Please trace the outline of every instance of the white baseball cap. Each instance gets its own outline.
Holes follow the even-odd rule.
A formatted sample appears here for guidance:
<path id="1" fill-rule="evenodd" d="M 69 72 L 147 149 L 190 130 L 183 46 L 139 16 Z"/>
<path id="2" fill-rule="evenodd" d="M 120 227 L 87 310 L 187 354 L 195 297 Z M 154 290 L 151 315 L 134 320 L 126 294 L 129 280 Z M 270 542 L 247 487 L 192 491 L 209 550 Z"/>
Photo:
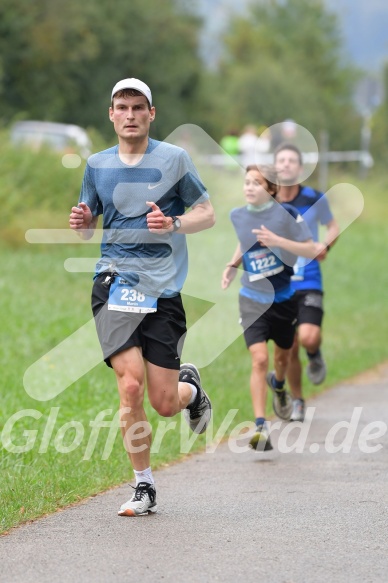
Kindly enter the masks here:
<path id="1" fill-rule="evenodd" d="M 142 93 L 147 99 L 152 108 L 152 96 L 150 88 L 146 84 L 140 80 L 135 78 L 128 78 L 120 81 L 113 87 L 111 98 L 119 91 L 126 89 L 135 89 Z"/>

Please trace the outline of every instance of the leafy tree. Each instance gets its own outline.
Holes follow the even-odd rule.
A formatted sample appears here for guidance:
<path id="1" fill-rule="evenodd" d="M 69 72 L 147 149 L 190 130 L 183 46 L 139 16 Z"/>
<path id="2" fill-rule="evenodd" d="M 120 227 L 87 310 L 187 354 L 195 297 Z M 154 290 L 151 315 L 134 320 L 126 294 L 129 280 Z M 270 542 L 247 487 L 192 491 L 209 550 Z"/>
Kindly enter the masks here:
<path id="1" fill-rule="evenodd" d="M 320 129 L 328 129 L 332 146 L 340 148 L 353 147 L 358 139 L 360 123 L 353 107 L 352 98 L 353 85 L 356 79 L 356 72 L 342 61 L 341 40 L 335 15 L 328 12 L 322 0 L 257 0 L 252 2 L 248 16 L 235 18 L 225 38 L 226 54 L 220 65 L 220 77 L 222 85 L 223 104 L 233 104 L 229 109 L 232 115 L 241 125 L 254 122 L 268 126 L 290 118 L 306 128 L 317 137 Z"/>
<path id="2" fill-rule="evenodd" d="M 139 77 L 151 86 L 159 115 L 153 130 L 162 138 L 178 125 L 187 121 L 187 114 L 196 105 L 196 92 L 202 67 L 197 52 L 197 37 L 201 21 L 194 16 L 177 0 L 165 0 L 162 4 L 157 0 L 84 0 L 80 2 L 72 0 L 2 0 L 0 7 L 0 103 L 3 121 L 19 116 L 75 123 L 85 126 L 93 126 L 111 137 L 112 131 L 108 116 L 111 88 L 120 78 Z"/>
<path id="3" fill-rule="evenodd" d="M 329 129 L 331 147 L 354 148 L 359 141 L 360 122 L 352 104 L 352 92 L 355 73 L 341 58 L 341 41 L 335 16 L 326 11 L 322 0 L 252 0 L 249 16 L 233 19 L 225 40 L 224 55 L 217 71 L 208 71 L 197 54 L 201 21 L 194 15 L 195 5 L 187 0 L 112 0 L 0 0 L 0 120 L 5 124 L 18 117 L 68 122 L 95 128 L 113 140 L 114 136 L 108 116 L 111 89 L 117 80 L 129 76 L 139 77 L 151 86 L 157 111 L 151 134 L 162 139 L 182 123 L 196 123 L 217 139 L 227 128 L 252 123 L 271 125 L 290 117 L 317 135 L 320 129 Z"/>

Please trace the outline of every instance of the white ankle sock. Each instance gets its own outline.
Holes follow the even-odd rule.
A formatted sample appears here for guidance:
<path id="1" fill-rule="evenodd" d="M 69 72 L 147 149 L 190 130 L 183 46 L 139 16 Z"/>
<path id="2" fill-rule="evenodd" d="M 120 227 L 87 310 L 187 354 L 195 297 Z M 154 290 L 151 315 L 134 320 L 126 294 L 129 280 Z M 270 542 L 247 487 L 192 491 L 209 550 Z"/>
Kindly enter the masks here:
<path id="1" fill-rule="evenodd" d="M 191 405 L 194 401 L 197 395 L 198 390 L 197 389 L 193 384 L 189 383 L 186 383 L 190 386 L 192 393 L 192 395 L 188 404 L 189 405 Z"/>
<path id="2" fill-rule="evenodd" d="M 140 471 L 138 471 L 134 470 L 135 477 L 136 481 L 136 486 L 141 482 L 145 482 L 153 485 L 154 484 L 154 480 L 152 474 L 151 467 L 149 467 L 144 470 Z"/>

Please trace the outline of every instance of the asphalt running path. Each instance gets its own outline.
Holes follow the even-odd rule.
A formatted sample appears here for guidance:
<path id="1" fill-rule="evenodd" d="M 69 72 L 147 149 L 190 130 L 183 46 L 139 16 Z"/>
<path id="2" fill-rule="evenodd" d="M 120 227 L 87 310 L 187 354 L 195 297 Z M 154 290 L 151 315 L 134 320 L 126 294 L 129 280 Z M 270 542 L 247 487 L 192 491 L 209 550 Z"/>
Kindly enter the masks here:
<path id="1" fill-rule="evenodd" d="M 43 583 L 57 581 L 64 583 L 182 582 L 186 583 L 262 581 L 268 583 L 387 583 L 388 567 L 388 365 L 336 387 L 309 401 L 308 406 L 316 408 L 302 452 L 280 453 L 276 446 L 284 448 L 296 442 L 297 430 L 286 439 L 279 430 L 273 432 L 274 451 L 233 453 L 225 442 L 212 454 L 204 453 L 191 456 L 188 460 L 155 473 L 159 513 L 147 517 L 131 518 L 117 516 L 118 507 L 131 496 L 128 486 L 118 488 L 51 516 L 20 527 L 0 538 L 0 581 L 6 583 Z M 346 427 L 333 436 L 337 422 L 350 421 L 354 414 L 355 435 L 348 453 L 326 451 L 344 444 Z M 380 437 L 359 443 L 362 430 L 383 433 Z M 381 444 L 375 453 L 367 453 L 364 448 Z"/>

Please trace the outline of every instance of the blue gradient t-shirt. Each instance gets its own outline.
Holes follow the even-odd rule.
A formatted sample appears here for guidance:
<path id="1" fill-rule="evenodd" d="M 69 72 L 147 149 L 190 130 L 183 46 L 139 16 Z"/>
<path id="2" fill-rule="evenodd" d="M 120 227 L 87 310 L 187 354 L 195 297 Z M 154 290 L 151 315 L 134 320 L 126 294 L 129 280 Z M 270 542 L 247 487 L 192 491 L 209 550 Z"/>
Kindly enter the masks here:
<path id="1" fill-rule="evenodd" d="M 186 278 L 188 266 L 186 239 L 185 235 L 177 233 L 159 234 L 150 233 L 147 226 L 146 214 L 152 211 L 145 201 L 154 201 L 166 216 L 183 215 L 186 209 L 209 199 L 208 195 L 187 152 L 179 147 L 149 138 L 147 150 L 141 160 L 135 165 L 129 166 L 120 160 L 118 146 L 113 147 L 92 156 L 88 159 L 79 199 L 90 207 L 93 216 L 103 215 L 103 234 L 101 246 L 101 257 L 96 266 L 96 274 L 113 268 L 132 286 L 146 293 L 160 297 L 171 297 L 179 293 Z"/>

